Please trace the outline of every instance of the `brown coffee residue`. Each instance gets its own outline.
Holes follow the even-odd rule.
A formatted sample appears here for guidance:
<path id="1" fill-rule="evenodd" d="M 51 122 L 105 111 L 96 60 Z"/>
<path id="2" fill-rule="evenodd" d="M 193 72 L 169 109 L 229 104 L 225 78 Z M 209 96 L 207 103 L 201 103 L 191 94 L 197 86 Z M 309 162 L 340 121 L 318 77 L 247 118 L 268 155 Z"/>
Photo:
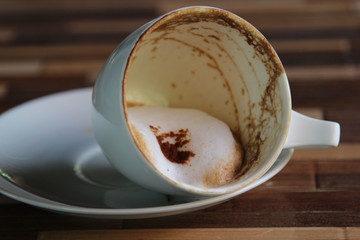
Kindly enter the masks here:
<path id="1" fill-rule="evenodd" d="M 220 41 L 220 38 L 218 36 L 214 35 L 208 35 L 208 37 L 215 39 L 218 41 Z"/>
<path id="2" fill-rule="evenodd" d="M 144 106 L 144 103 L 137 102 L 131 101 L 127 101 L 126 104 L 127 107 L 135 107 Z"/>
<path id="3" fill-rule="evenodd" d="M 230 16 L 231 14 L 224 11 L 220 11 L 215 9 L 209 9 L 205 12 L 191 12 L 179 14 L 175 17 L 163 22 L 162 24 L 155 29 L 155 31 L 165 31 L 174 30 L 177 26 L 201 22 L 213 22 L 220 25 L 234 29 L 236 29 L 249 45 L 253 46 L 255 50 L 255 57 L 259 58 L 263 62 L 270 77 L 261 101 L 260 104 L 263 111 L 266 111 L 276 118 L 277 106 L 274 102 L 275 102 L 277 86 L 277 77 L 284 72 L 283 66 L 278 60 L 274 51 L 271 46 L 264 37 L 262 37 L 260 33 L 256 34 L 249 24 L 244 22 L 234 21 Z M 206 36 L 218 40 L 220 39 L 217 35 L 208 35 Z M 209 29 L 214 31 L 213 29 L 209 28 Z M 190 29 L 194 30 L 195 28 Z"/>
<path id="4" fill-rule="evenodd" d="M 267 83 L 264 87 L 264 91 L 261 95 L 261 99 L 256 106 L 250 106 L 255 103 L 249 103 L 250 114 L 244 121 L 248 129 L 247 134 L 248 141 L 244 146 L 246 153 L 245 163 L 242 170 L 238 175 L 239 177 L 245 173 L 253 165 L 257 163 L 260 155 L 262 145 L 267 140 L 266 136 L 262 136 L 260 129 L 265 129 L 271 127 L 271 123 L 268 120 L 270 116 L 277 121 L 278 111 L 278 100 L 279 88 L 278 77 L 284 73 L 284 69 L 275 52 L 265 38 L 244 21 L 235 21 L 231 14 L 214 9 L 209 9 L 208 11 L 195 13 L 190 11 L 172 15 L 172 17 L 163 21 L 159 21 L 160 24 L 155 27 L 154 32 L 162 32 L 158 38 L 152 40 L 154 45 L 161 40 L 170 40 L 178 42 L 193 48 L 193 52 L 199 56 L 206 56 L 210 60 L 208 66 L 213 68 L 218 71 L 222 77 L 226 80 L 222 71 L 213 56 L 204 50 L 175 38 L 168 35 L 179 26 L 202 22 L 210 22 L 237 30 L 240 36 L 244 38 L 248 45 L 252 46 L 255 50 L 253 58 L 258 58 L 264 65 L 269 77 Z M 207 28 L 215 33 L 212 36 L 200 34 L 195 31 L 201 28 L 206 29 L 204 26 L 199 27 L 192 25 L 189 32 L 202 38 L 208 44 L 210 39 L 215 40 L 214 44 L 221 47 L 218 43 L 219 34 L 213 28 Z M 261 111 L 261 115 L 255 119 L 251 109 L 256 109 L 254 108 L 259 107 Z M 245 95 L 245 89 L 241 89 L 241 94 Z M 240 136 L 239 127 L 235 130 Z M 237 114 L 237 106 L 233 103 L 236 112 Z M 232 93 L 230 90 L 231 100 L 233 101 Z M 229 54 L 229 59 L 232 60 L 232 58 Z M 238 117 L 235 113 L 238 122 Z"/>
<path id="5" fill-rule="evenodd" d="M 211 170 L 204 175 L 202 180 L 204 185 L 208 187 L 216 187 L 223 186 L 230 183 L 234 181 L 239 174 L 242 168 L 243 156 L 243 150 L 240 144 L 236 143 L 234 149 L 235 149 L 232 155 L 233 155 L 233 159 L 230 161 L 219 161 L 212 170 Z"/>
<path id="6" fill-rule="evenodd" d="M 170 161 L 174 163 L 181 164 L 187 164 L 190 158 L 196 155 L 191 151 L 182 149 L 191 141 L 188 135 L 190 130 L 186 129 L 181 129 L 175 132 L 173 131 L 163 133 L 159 133 L 160 127 L 156 127 L 149 125 L 150 128 L 156 137 L 162 152 L 166 158 Z M 167 140 L 171 140 L 175 143 L 171 143 Z"/>
<path id="7" fill-rule="evenodd" d="M 188 43 L 182 40 L 172 37 L 160 37 L 164 40 L 172 41 L 177 42 L 192 49 L 193 53 L 200 57 L 203 56 L 208 57 L 209 61 L 207 64 L 207 66 L 213 69 L 218 72 L 224 81 L 224 87 L 228 90 L 230 97 L 232 106 L 234 109 L 234 116 L 236 120 L 237 125 L 235 128 L 238 132 L 240 128 L 239 123 L 239 116 L 237 115 L 238 111 L 234 96 L 232 91 L 231 90 L 230 86 L 229 81 L 225 76 L 224 72 L 223 71 L 220 67 L 218 61 L 208 52 L 194 45 Z M 160 39 L 156 38 L 153 43 L 154 44 L 158 42 L 159 40 Z M 160 34 L 163 35 L 165 34 Z"/>

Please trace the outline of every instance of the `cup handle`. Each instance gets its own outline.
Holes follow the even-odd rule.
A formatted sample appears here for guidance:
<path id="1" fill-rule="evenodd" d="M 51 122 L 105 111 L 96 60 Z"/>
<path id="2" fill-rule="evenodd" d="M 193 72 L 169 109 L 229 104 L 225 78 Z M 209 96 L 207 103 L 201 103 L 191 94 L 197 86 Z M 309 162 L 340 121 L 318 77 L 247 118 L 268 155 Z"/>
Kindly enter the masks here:
<path id="1" fill-rule="evenodd" d="M 289 131 L 286 142 L 283 148 L 308 149 L 329 148 L 338 146 L 340 138 L 340 126 L 338 123 L 311 118 L 301 114 L 295 111 L 292 111 L 291 121 Z"/>

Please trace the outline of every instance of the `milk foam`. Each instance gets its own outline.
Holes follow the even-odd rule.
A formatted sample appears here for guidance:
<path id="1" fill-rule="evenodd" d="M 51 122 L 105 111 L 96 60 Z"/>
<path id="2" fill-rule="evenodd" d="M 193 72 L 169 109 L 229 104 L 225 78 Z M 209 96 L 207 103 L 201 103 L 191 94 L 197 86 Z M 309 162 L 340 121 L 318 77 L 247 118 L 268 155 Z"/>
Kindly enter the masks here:
<path id="1" fill-rule="evenodd" d="M 128 119 L 131 130 L 139 147 L 149 162 L 164 175 L 176 182 L 189 184 L 198 187 L 217 187 L 231 182 L 239 171 L 242 163 L 242 150 L 240 144 L 236 142 L 230 129 L 225 123 L 199 110 L 191 109 L 172 108 L 155 106 L 142 106 L 127 108 Z M 166 145 L 178 150 L 174 151 L 169 151 L 164 155 Z M 179 161 L 170 161 L 176 154 L 181 153 Z M 182 156 L 184 162 L 180 162 Z"/>

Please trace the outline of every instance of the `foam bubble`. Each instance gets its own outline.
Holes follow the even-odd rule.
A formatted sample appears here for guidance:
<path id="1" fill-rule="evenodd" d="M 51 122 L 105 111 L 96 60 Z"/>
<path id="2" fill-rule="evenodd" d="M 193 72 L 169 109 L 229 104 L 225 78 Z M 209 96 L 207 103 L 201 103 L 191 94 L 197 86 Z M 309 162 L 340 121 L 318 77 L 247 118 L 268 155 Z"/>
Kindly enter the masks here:
<path id="1" fill-rule="evenodd" d="M 217 187 L 231 182 L 239 171 L 242 163 L 242 150 L 240 145 L 235 139 L 229 127 L 223 122 L 201 111 L 193 109 L 172 108 L 155 106 L 141 106 L 128 108 L 128 116 L 129 124 L 135 139 L 138 145 L 148 161 L 164 175 L 176 182 L 189 184 L 198 187 Z"/>

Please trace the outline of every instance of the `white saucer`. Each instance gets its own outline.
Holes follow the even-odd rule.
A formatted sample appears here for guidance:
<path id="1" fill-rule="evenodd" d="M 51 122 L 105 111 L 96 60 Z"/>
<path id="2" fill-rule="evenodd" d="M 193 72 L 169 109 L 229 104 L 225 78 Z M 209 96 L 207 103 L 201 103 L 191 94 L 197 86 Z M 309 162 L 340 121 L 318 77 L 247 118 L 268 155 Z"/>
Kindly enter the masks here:
<path id="1" fill-rule="evenodd" d="M 104 157 L 93 136 L 90 118 L 91 107 L 91 89 L 87 88 L 55 94 L 37 99 L 21 105 L 0 115 L 0 176 L 0 192 L 10 197 L 35 206 L 54 211 L 92 217 L 117 218 L 140 218 L 162 216 L 197 210 L 214 205 L 234 197 L 259 185 L 273 176 L 284 167 L 291 157 L 293 150 L 283 150 L 276 163 L 261 179 L 245 189 L 229 194 L 205 199 L 181 198 L 157 193 L 143 188 L 128 180 L 115 170 L 111 166 Z"/>

